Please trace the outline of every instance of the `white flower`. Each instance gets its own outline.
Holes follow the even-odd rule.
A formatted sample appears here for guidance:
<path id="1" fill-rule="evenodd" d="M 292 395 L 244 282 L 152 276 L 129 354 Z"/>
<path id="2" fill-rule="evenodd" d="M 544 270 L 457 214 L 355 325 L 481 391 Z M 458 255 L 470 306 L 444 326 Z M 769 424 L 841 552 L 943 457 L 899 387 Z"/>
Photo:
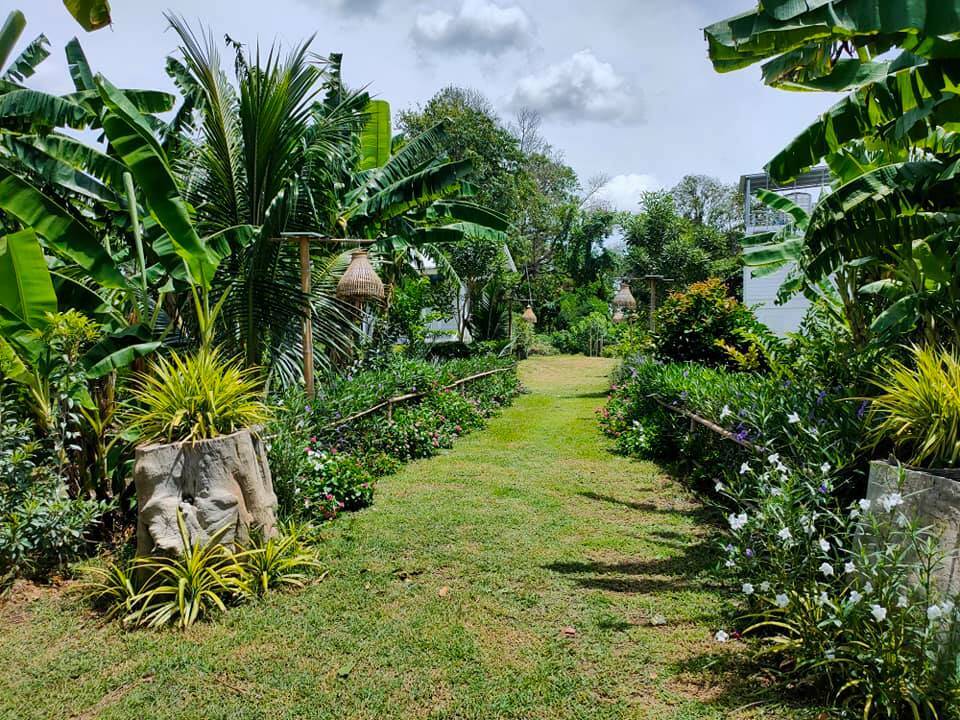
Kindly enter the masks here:
<path id="1" fill-rule="evenodd" d="M 830 542 L 822 537 L 819 541 L 819 545 L 820 549 L 824 552 L 829 552 L 831 548 Z"/>
<path id="2" fill-rule="evenodd" d="M 908 599 L 906 595 L 902 595 L 898 597 L 897 606 L 899 608 L 906 608 L 908 605 Z"/>
<path id="3" fill-rule="evenodd" d="M 723 492 L 725 488 L 722 482 L 718 481 L 715 484 L 715 490 L 718 494 Z"/>
<path id="4" fill-rule="evenodd" d="M 861 516 L 861 512 L 858 508 L 854 508 L 850 510 L 849 517 L 852 520 L 857 519 Z"/>
<path id="5" fill-rule="evenodd" d="M 789 597 L 785 594 L 778 594 L 775 598 L 775 603 L 777 607 L 782 609 L 787 607 L 789 604 Z"/>
<path id="6" fill-rule="evenodd" d="M 830 563 L 824 562 L 819 566 L 819 570 L 824 576 L 829 577 L 834 575 L 834 568 Z"/>
<path id="7" fill-rule="evenodd" d="M 858 504 L 862 512 L 866 512 L 870 510 L 871 506 L 871 501 L 868 499 L 861 499 Z"/>
<path id="8" fill-rule="evenodd" d="M 768 462 L 772 465 L 777 465 L 780 460 L 780 456 L 777 452 L 768 456 Z"/>
<path id="9" fill-rule="evenodd" d="M 765 593 L 769 591 L 771 587 L 770 583 L 767 581 L 763 581 L 760 586 L 760 590 Z"/>
<path id="10" fill-rule="evenodd" d="M 721 630 L 716 633 L 715 638 L 716 642 L 720 643 L 724 643 L 728 642 L 730 638 L 729 634 L 722 630 Z"/>
<path id="11" fill-rule="evenodd" d="M 751 470 L 751 466 L 746 462 L 744 462 L 741 466 L 740 470 L 740 474 L 742 475 L 747 473 Z"/>
<path id="12" fill-rule="evenodd" d="M 887 610 L 883 607 L 874 603 L 871 607 L 871 613 L 877 622 L 882 622 L 886 619 L 887 615 Z"/>
<path id="13" fill-rule="evenodd" d="M 818 598 L 819 605 L 824 605 L 828 603 L 829 599 L 827 591 L 821 591 Z"/>
<path id="14" fill-rule="evenodd" d="M 788 416 L 788 423 L 792 424 L 796 424 L 800 422 L 800 416 L 796 413 L 790 413 Z"/>
<path id="15" fill-rule="evenodd" d="M 728 559 L 724 564 L 726 568 L 732 568 L 736 567 L 736 564 L 734 560 L 730 559 Z"/>
<path id="16" fill-rule="evenodd" d="M 781 540 L 788 541 L 792 539 L 792 531 L 788 528 L 784 527 L 778 532 L 778 536 Z"/>
<path id="17" fill-rule="evenodd" d="M 846 562 L 844 566 L 844 570 L 845 574 L 850 574 L 855 572 L 856 568 L 854 562 Z"/>
<path id="18" fill-rule="evenodd" d="M 872 593 L 874 589 L 872 583 L 868 581 L 868 582 L 865 583 L 864 588 L 864 594 L 868 594 Z"/>
<path id="19" fill-rule="evenodd" d="M 889 512 L 893 509 L 902 505 L 904 501 L 902 496 L 899 492 L 895 492 L 882 496 L 879 500 L 880 504 L 884 511 Z"/>
<path id="20" fill-rule="evenodd" d="M 749 596 L 753 594 L 755 590 L 753 585 L 749 583 L 743 583 L 742 590 L 744 594 Z"/>
<path id="21" fill-rule="evenodd" d="M 849 595 L 849 599 L 852 604 L 856 604 L 861 600 L 863 596 L 857 591 L 853 590 Z"/>
<path id="22" fill-rule="evenodd" d="M 775 497 L 779 497 L 783 495 L 783 492 L 781 488 L 775 487 L 770 489 L 770 494 Z"/>
<path id="23" fill-rule="evenodd" d="M 832 469 L 830 464 L 826 462 L 824 462 L 820 467 L 821 470 L 824 475 L 828 474 L 831 470 Z"/>
<path id="24" fill-rule="evenodd" d="M 906 528 L 909 524 L 909 520 L 904 513 L 899 513 L 896 520 L 896 524 L 901 528 Z"/>
<path id="25" fill-rule="evenodd" d="M 944 614 L 944 615 L 948 615 L 954 610 L 955 606 L 953 602 L 948 599 L 940 604 L 940 606 Z"/>
<path id="26" fill-rule="evenodd" d="M 736 531 L 742 529 L 747 524 L 748 518 L 747 513 L 742 513 L 737 515 L 731 514 L 727 519 L 732 530 Z"/>
<path id="27" fill-rule="evenodd" d="M 722 420 L 729 416 L 733 414 L 730 409 L 729 405 L 724 405 L 720 413 L 720 420 Z"/>
<path id="28" fill-rule="evenodd" d="M 927 610 L 927 617 L 929 621 L 934 621 L 938 620 L 942 617 L 943 613 L 942 609 L 937 605 L 931 605 Z"/>

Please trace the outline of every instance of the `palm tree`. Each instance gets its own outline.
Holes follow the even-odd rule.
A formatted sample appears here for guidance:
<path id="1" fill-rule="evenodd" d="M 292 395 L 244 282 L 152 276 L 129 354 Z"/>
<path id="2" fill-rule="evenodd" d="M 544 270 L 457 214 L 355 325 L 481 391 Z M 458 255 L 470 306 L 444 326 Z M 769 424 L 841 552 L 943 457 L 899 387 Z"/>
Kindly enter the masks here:
<path id="1" fill-rule="evenodd" d="M 168 70 L 186 99 L 166 138 L 182 153 L 181 181 L 206 231 L 243 224 L 258 229 L 249 243 L 231 250 L 217 291 L 231 293 L 223 312 L 227 331 L 224 339 L 251 365 L 266 364 L 283 381 L 293 380 L 299 371 L 300 323 L 308 303 L 312 308 L 318 367 L 329 366 L 330 358 L 349 356 L 358 333 L 356 309 L 335 299 L 335 280 L 347 263 L 345 254 L 326 245 L 313 249 L 314 279 L 312 297 L 302 295 L 295 248 L 276 241 L 286 231 L 314 231 L 331 238 L 376 240 L 375 255 L 397 273 L 413 262 L 414 250 L 440 257 L 436 245 L 474 235 L 502 237 L 507 225 L 503 218 L 470 202 L 470 163 L 444 161 L 444 128 L 440 125 L 406 142 L 391 138 L 389 105 L 343 86 L 340 55 L 323 58 L 309 52 L 312 38 L 284 54 L 277 46 L 249 51 L 228 39 L 235 56 L 232 81 L 222 69 L 219 49 L 209 30 L 196 35 L 179 17 L 167 16 L 182 42 L 178 57 L 168 59 Z"/>

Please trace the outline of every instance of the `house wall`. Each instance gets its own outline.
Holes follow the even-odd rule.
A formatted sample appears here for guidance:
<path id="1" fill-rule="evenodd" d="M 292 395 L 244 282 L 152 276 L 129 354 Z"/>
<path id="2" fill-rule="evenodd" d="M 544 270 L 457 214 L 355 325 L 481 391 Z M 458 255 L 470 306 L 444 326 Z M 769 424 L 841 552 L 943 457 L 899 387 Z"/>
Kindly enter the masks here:
<path id="1" fill-rule="evenodd" d="M 797 295 L 784 305 L 776 305 L 777 292 L 790 271 L 790 267 L 786 267 L 775 273 L 759 278 L 751 277 L 752 269 L 744 268 L 744 303 L 755 310 L 758 319 L 775 333 L 779 335 L 797 331 L 811 303 L 803 295 Z"/>

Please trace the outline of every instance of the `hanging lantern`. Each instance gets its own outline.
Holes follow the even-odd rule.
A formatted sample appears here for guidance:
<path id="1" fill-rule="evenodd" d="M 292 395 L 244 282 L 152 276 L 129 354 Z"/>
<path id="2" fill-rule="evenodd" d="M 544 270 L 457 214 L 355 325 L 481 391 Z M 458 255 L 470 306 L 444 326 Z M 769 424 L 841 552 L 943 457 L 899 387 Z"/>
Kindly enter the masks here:
<path id="1" fill-rule="evenodd" d="M 350 263 L 337 285 L 336 295 L 339 299 L 356 304 L 361 304 L 372 301 L 381 302 L 385 299 L 385 288 L 370 262 L 367 251 L 359 248 L 352 253 Z"/>
<path id="2" fill-rule="evenodd" d="M 635 311 L 637 307 L 637 303 L 631 292 L 627 282 L 622 282 L 620 289 L 615 296 L 613 300 L 614 306 L 622 310 L 631 311 Z"/>
<path id="3" fill-rule="evenodd" d="M 531 325 L 537 325 L 538 319 L 533 310 L 532 306 L 528 305 L 525 310 L 521 318 L 526 322 Z"/>
<path id="4" fill-rule="evenodd" d="M 616 324 L 620 324 L 624 322 L 626 318 L 625 314 L 624 314 L 623 310 L 618 308 L 614 314 L 612 318 L 612 322 Z"/>

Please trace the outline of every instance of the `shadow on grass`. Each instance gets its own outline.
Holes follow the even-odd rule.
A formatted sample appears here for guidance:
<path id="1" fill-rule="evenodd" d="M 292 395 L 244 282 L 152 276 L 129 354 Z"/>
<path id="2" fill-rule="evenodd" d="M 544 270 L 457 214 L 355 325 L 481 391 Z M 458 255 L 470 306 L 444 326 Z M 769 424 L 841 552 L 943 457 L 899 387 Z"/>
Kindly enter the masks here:
<path id="1" fill-rule="evenodd" d="M 585 561 L 560 561 L 547 564 L 544 568 L 556 573 L 569 576 L 576 585 L 588 589 L 596 589 L 629 594 L 654 594 L 660 592 L 674 592 L 695 589 L 704 589 L 710 584 L 704 573 L 716 564 L 718 556 L 714 547 L 705 543 L 698 543 L 683 545 L 679 554 L 668 558 L 645 560 L 627 560 L 619 562 Z"/>
<path id="2" fill-rule="evenodd" d="M 711 690 L 709 699 L 704 703 L 723 711 L 725 716 L 750 709 L 757 713 L 755 717 L 763 717 L 765 712 L 789 710 L 791 717 L 804 718 L 821 718 L 827 707 L 817 703 L 817 696 L 823 697 L 815 688 L 785 685 L 777 680 L 774 674 L 757 662 L 748 654 L 738 653 L 702 652 L 671 664 L 670 673 Z"/>
<path id="3" fill-rule="evenodd" d="M 562 394 L 555 396 L 559 399 L 565 400 L 576 399 L 607 399 L 610 393 L 609 389 L 599 391 L 568 394 Z"/>
<path id="4" fill-rule="evenodd" d="M 636 511 L 650 513 L 659 513 L 687 517 L 698 523 L 706 524 L 715 522 L 715 514 L 707 508 L 698 507 L 686 510 L 680 510 L 672 508 L 665 508 L 649 502 L 637 502 L 588 491 L 577 493 L 581 497 L 600 502 L 616 505 Z M 678 535 L 676 539 L 680 539 L 685 536 Z"/>

